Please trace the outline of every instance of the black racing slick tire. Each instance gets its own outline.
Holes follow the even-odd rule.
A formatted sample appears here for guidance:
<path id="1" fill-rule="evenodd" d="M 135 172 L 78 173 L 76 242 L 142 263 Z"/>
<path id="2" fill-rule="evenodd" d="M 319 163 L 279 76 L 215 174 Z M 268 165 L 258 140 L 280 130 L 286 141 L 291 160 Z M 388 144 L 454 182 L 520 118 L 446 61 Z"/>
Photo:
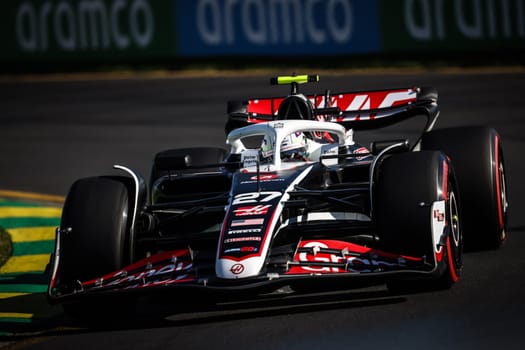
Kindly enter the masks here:
<path id="1" fill-rule="evenodd" d="M 508 202 L 503 150 L 501 138 L 493 128 L 481 126 L 438 129 L 425 134 L 422 139 L 421 148 L 428 150 L 440 150 L 452 159 L 457 177 L 461 200 L 461 204 L 466 250 L 494 249 L 498 248 L 505 242 L 507 235 Z"/>
<path id="2" fill-rule="evenodd" d="M 126 178 L 114 177 L 92 177 L 78 180 L 72 185 L 64 203 L 60 225 L 61 231 L 66 233 L 62 233 L 58 284 L 67 290 L 72 291 L 79 287 L 80 281 L 85 281 L 102 276 L 106 274 L 119 269 L 130 263 L 129 258 L 130 243 L 129 238 L 130 218 L 128 214 L 130 210 L 130 194 L 125 184 Z M 84 302 L 63 303 L 65 312 L 78 318 L 93 313 L 98 313 L 102 307 L 99 301 L 95 304 Z"/>
<path id="3" fill-rule="evenodd" d="M 427 278 L 415 280 L 393 280 L 386 283 L 390 291 L 410 290 L 417 291 L 423 290 L 449 288 L 459 279 L 462 267 L 463 242 L 462 237 L 460 208 L 456 182 L 452 165 L 443 153 L 430 151 L 404 153 L 391 156 L 383 161 L 378 171 L 378 175 L 373 188 L 373 214 L 382 250 L 415 258 L 422 258 L 434 267 Z M 441 232 L 435 228 L 443 227 Z"/>

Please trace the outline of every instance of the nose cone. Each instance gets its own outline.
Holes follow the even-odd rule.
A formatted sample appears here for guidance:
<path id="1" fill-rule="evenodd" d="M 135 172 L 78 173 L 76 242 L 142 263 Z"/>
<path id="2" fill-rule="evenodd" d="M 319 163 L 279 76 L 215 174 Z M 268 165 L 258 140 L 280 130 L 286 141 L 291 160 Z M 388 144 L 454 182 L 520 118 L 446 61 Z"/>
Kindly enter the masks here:
<path id="1" fill-rule="evenodd" d="M 278 222 L 283 209 L 283 204 L 289 196 L 287 192 L 292 186 L 306 176 L 311 169 L 311 165 L 308 169 L 300 168 L 287 171 L 260 173 L 247 172 L 234 174 L 230 203 L 223 223 L 219 240 L 215 268 L 217 277 L 227 279 L 234 279 L 258 276 L 265 266 L 266 259 L 273 236 L 278 230 Z"/>
<path id="2" fill-rule="evenodd" d="M 227 259 L 221 259 L 217 260 L 216 265 L 216 273 L 217 277 L 225 279 L 235 279 L 251 277 L 258 276 L 264 264 L 264 257 L 257 256 L 238 261 Z"/>

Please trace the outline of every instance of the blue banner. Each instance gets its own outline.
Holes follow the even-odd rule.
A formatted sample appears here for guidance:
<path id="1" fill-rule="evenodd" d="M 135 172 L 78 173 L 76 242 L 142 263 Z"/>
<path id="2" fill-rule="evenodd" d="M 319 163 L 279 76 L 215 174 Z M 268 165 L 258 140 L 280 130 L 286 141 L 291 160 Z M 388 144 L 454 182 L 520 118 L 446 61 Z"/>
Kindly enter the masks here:
<path id="1" fill-rule="evenodd" d="M 281 56 L 302 54 L 315 55 L 368 53 L 380 51 L 380 38 L 377 0 L 175 0 L 178 52 L 180 56 L 235 55 L 235 54 L 250 55 Z"/>

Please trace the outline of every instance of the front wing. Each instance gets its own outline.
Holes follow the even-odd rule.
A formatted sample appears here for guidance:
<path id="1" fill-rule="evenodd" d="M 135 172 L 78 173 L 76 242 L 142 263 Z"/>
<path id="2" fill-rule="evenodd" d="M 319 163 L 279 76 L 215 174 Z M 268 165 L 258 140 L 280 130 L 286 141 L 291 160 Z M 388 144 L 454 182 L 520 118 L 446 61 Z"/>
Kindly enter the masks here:
<path id="1" fill-rule="evenodd" d="M 74 286 L 64 286 L 60 280 L 60 233 L 57 229 L 56 250 L 52 257 L 51 265 L 52 269 L 48 293 L 50 301 L 59 302 L 84 296 L 120 293 L 152 293 L 156 291 L 165 291 L 170 288 L 175 289 L 193 288 L 213 291 L 244 290 L 252 290 L 283 286 L 300 281 L 322 281 L 328 279 L 348 280 L 348 290 L 353 287 L 353 281 L 367 281 L 371 284 L 383 283 L 392 279 L 407 278 L 431 278 L 436 276 L 437 264 L 433 261 L 428 261 L 423 257 L 413 257 L 390 253 L 356 244 L 337 240 L 308 240 L 300 241 L 291 260 L 285 262 L 281 270 L 267 271 L 255 277 L 227 280 L 200 271 L 211 271 L 195 262 L 193 251 L 189 248 L 166 251 L 140 260 L 122 269 L 88 281 L 77 281 Z M 231 268 L 242 269 L 242 261 Z"/>

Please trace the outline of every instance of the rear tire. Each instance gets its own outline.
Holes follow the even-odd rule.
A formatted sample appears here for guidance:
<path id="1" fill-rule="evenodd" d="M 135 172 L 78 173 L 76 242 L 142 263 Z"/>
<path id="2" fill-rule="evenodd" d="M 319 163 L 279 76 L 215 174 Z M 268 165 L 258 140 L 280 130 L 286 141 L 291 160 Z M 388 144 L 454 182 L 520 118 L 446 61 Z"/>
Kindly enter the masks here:
<path id="1" fill-rule="evenodd" d="M 503 152 L 501 138 L 495 130 L 485 126 L 441 129 L 435 130 L 425 134 L 422 139 L 421 148 L 428 150 L 440 150 L 449 156 L 453 162 L 458 182 L 459 192 L 464 229 L 466 250 L 491 249 L 499 248 L 507 238 L 507 221 L 508 205 Z"/>
<path id="2" fill-rule="evenodd" d="M 130 219 L 128 215 L 130 208 L 130 195 L 124 182 L 127 178 L 113 177 L 94 177 L 77 180 L 72 186 L 67 196 L 63 209 L 60 226 L 62 230 L 70 229 L 70 233 L 64 235 L 61 241 L 61 249 L 59 279 L 58 284 L 70 290 L 78 286 L 79 281 L 86 281 L 117 270 L 130 263 L 129 258 L 129 251 L 130 247 L 129 236 Z M 75 317 L 87 317 L 94 316 L 99 317 L 102 313 L 106 314 L 118 306 L 113 304 L 109 309 L 105 302 L 98 301 L 92 303 L 88 301 L 63 304 L 66 313 Z"/>

